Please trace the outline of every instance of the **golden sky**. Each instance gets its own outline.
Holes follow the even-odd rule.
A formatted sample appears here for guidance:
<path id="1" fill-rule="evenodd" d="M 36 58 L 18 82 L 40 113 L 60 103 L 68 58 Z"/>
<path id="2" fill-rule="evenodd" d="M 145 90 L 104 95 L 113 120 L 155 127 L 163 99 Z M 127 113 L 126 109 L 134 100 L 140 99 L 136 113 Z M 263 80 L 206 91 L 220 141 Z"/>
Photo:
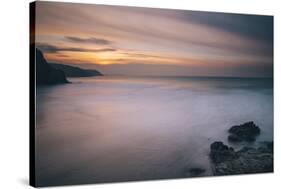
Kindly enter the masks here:
<path id="1" fill-rule="evenodd" d="M 242 15 L 230 14 L 161 9 L 95 5 L 68 3 L 46 2 L 36 2 L 36 46 L 43 51 L 44 55 L 48 61 L 97 69 L 106 74 L 147 75 L 188 75 L 217 76 L 272 77 L 273 71 L 273 17 L 269 16 Z"/>

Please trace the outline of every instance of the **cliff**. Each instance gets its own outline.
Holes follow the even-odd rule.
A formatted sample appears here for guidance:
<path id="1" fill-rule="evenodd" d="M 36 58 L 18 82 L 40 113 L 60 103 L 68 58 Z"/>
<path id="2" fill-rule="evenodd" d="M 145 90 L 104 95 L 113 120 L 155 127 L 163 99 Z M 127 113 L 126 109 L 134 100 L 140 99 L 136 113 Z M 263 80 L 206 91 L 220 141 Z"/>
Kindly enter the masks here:
<path id="1" fill-rule="evenodd" d="M 63 71 L 56 69 L 49 65 L 45 59 L 42 52 L 38 49 L 36 48 L 35 62 L 36 66 L 36 85 L 48 85 L 59 84 L 68 83 L 68 82 L 65 75 Z"/>
<path id="2" fill-rule="evenodd" d="M 102 76 L 103 74 L 96 70 L 92 70 L 84 69 L 78 67 L 66 65 L 62 64 L 52 63 L 50 65 L 54 68 L 60 70 L 64 72 L 67 77 L 85 77 L 98 76 Z"/>

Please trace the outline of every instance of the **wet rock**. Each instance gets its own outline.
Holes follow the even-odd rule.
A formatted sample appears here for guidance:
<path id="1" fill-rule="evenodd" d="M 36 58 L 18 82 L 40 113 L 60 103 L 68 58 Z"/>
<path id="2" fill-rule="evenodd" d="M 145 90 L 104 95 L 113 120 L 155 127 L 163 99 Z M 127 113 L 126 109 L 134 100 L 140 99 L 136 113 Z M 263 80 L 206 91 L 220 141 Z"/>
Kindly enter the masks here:
<path id="1" fill-rule="evenodd" d="M 218 163 L 231 159 L 235 158 L 236 155 L 232 147 L 229 147 L 223 144 L 223 142 L 213 142 L 210 147 L 211 149 L 210 156 L 212 160 L 216 163 Z"/>
<path id="2" fill-rule="evenodd" d="M 245 147 L 238 151 L 228 150 L 232 148 L 225 145 L 221 142 L 216 142 L 211 145 L 211 149 L 210 156 L 213 163 L 213 169 L 214 175 L 230 175 L 237 174 L 258 173 L 273 172 L 273 142 L 271 142 L 266 145 L 262 146 L 258 148 Z M 220 155 L 222 154 L 233 154 L 231 155 Z"/>
<path id="3" fill-rule="evenodd" d="M 190 176 L 195 177 L 195 176 L 199 176 L 205 172 L 206 170 L 202 168 L 192 168 L 190 169 L 189 170 Z"/>
<path id="4" fill-rule="evenodd" d="M 255 123 L 251 121 L 252 122 L 247 122 L 241 125 L 232 126 L 228 131 L 231 134 L 228 136 L 228 140 L 232 142 L 241 142 L 243 141 L 252 142 L 256 140 L 256 136 L 260 134 L 260 129 Z"/>
<path id="5" fill-rule="evenodd" d="M 182 171 L 183 177 L 191 177 L 202 176 L 202 174 L 206 172 L 206 169 L 203 168 L 199 166 L 199 167 L 196 166 L 194 167 L 187 166 L 183 168 L 183 173 Z"/>

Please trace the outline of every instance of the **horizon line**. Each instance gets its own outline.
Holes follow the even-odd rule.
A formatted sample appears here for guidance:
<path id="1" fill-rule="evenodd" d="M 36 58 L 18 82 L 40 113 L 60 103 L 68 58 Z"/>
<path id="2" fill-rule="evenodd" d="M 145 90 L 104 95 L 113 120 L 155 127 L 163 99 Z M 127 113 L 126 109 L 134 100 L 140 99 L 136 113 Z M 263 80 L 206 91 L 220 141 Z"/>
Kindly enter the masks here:
<path id="1" fill-rule="evenodd" d="M 137 75 L 121 74 L 105 74 L 102 76 L 120 76 L 137 77 L 169 77 L 173 78 L 174 77 L 191 78 L 221 78 L 238 79 L 274 79 L 274 77 L 252 77 L 236 76 L 217 76 L 213 75 L 211 76 L 197 75 L 191 76 L 193 75 Z"/>

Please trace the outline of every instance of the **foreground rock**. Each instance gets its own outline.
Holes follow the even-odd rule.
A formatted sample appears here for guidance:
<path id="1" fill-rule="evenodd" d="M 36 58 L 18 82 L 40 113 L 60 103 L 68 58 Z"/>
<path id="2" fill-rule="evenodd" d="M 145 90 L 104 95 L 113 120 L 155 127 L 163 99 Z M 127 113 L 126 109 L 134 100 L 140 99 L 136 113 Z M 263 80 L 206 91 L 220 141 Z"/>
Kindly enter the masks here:
<path id="1" fill-rule="evenodd" d="M 245 147 L 238 151 L 234 151 L 233 148 L 229 147 L 225 145 L 221 142 L 213 142 L 210 147 L 211 148 L 210 157 L 213 163 L 213 169 L 214 175 L 232 175 L 237 174 L 258 173 L 273 172 L 273 142 L 265 142 L 261 147 L 257 148 L 253 148 Z"/>
<path id="2" fill-rule="evenodd" d="M 189 170 L 190 176 L 192 177 L 201 176 L 206 170 L 202 168 L 192 168 L 190 169 Z"/>
<path id="3" fill-rule="evenodd" d="M 232 142 L 241 142 L 243 141 L 252 142 L 256 140 L 256 136 L 260 134 L 260 130 L 258 126 L 256 126 L 254 122 L 250 121 L 252 122 L 248 122 L 241 125 L 232 126 L 228 131 L 231 134 L 228 136 L 228 140 Z"/>
<path id="4" fill-rule="evenodd" d="M 58 70 L 50 66 L 45 59 L 42 52 L 38 49 L 36 49 L 36 54 L 35 58 L 36 66 L 36 85 L 49 85 L 58 84 L 69 83 L 66 78 L 64 72 L 60 70 Z"/>
<path id="5" fill-rule="evenodd" d="M 237 157 L 237 156 L 233 148 L 223 144 L 223 142 L 215 142 L 211 144 L 210 149 L 211 149 L 210 156 L 214 163 L 219 163 L 224 162 L 228 160 L 231 160 Z"/>
<path id="6" fill-rule="evenodd" d="M 183 170 L 183 177 L 193 177 L 202 176 L 206 171 L 206 169 L 199 167 L 190 167 L 192 168 L 188 167 L 185 167 Z"/>
<path id="7" fill-rule="evenodd" d="M 84 69 L 75 66 L 71 66 L 62 64 L 51 63 L 50 65 L 56 69 L 63 71 L 67 77 L 85 77 L 100 76 L 104 76 L 100 72 L 96 70 Z"/>

